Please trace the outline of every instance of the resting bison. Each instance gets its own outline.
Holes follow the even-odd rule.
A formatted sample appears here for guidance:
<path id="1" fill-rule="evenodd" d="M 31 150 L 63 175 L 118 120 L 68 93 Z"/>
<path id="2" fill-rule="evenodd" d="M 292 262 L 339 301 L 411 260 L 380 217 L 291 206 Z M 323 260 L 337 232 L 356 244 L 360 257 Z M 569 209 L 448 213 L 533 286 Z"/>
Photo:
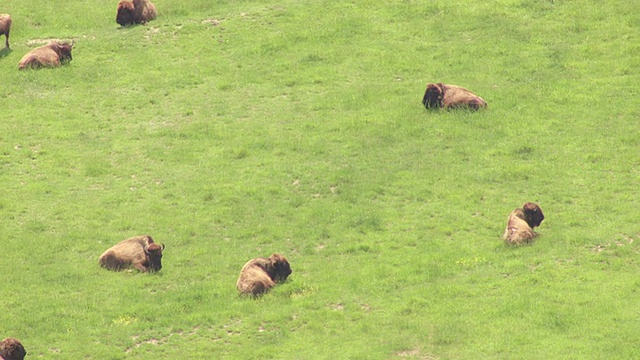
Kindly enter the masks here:
<path id="1" fill-rule="evenodd" d="M 157 245 L 149 235 L 135 237 L 122 241 L 110 248 L 101 255 L 99 259 L 100 265 L 110 270 L 118 271 L 132 267 L 138 270 L 151 272 L 158 271 L 162 268 L 161 260 L 163 255 L 162 253 L 165 247 L 164 244 Z"/>
<path id="2" fill-rule="evenodd" d="M 448 109 L 453 108 L 464 107 L 476 110 L 487 107 L 486 101 L 465 88 L 453 85 L 448 85 L 441 83 L 434 84 L 430 82 L 427 86 L 422 102 L 427 109 L 438 108 L 444 108 Z"/>
<path id="3" fill-rule="evenodd" d="M 533 228 L 539 226 L 544 219 L 543 213 L 540 207 L 535 203 L 527 202 L 520 208 L 513 210 L 509 216 L 507 226 L 502 237 L 507 243 L 519 245 L 526 243 L 530 243 L 537 234 L 533 230 Z"/>
<path id="4" fill-rule="evenodd" d="M 34 49 L 25 55 L 19 62 L 19 69 L 47 67 L 57 67 L 72 60 L 71 50 L 72 52 L 73 43 L 62 43 L 57 41 L 53 41 L 48 44 Z"/>
<path id="5" fill-rule="evenodd" d="M 6 14 L 0 14 L 0 35 L 5 35 L 5 42 L 6 48 L 9 48 L 9 37 L 11 25 L 11 19 L 10 15 Z"/>
<path id="6" fill-rule="evenodd" d="M 155 5 L 148 0 L 120 0 L 117 7 L 117 11 L 116 22 L 122 26 L 124 26 L 132 24 L 145 23 L 156 18 L 157 12 Z"/>
<path id="7" fill-rule="evenodd" d="M 241 271 L 240 277 L 237 281 L 237 289 L 243 294 L 250 294 L 254 296 L 260 295 L 272 288 L 279 282 L 285 281 L 292 272 L 290 265 L 286 258 L 278 254 L 273 254 L 268 258 L 256 258 L 249 261 L 245 264 Z"/>
<path id="8" fill-rule="evenodd" d="M 9 360 L 23 360 L 27 352 L 26 351 L 20 341 L 14 338 L 4 338 L 0 343 L 0 359 Z"/>

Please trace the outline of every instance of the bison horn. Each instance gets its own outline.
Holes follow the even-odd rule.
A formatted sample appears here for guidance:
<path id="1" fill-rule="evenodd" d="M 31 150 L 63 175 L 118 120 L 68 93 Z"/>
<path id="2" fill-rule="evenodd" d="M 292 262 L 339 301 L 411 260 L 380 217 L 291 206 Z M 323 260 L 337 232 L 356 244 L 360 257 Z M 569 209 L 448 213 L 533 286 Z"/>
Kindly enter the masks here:
<path id="1" fill-rule="evenodd" d="M 161 251 L 163 251 L 165 247 L 165 245 L 161 243 L 160 246 L 161 244 Z"/>

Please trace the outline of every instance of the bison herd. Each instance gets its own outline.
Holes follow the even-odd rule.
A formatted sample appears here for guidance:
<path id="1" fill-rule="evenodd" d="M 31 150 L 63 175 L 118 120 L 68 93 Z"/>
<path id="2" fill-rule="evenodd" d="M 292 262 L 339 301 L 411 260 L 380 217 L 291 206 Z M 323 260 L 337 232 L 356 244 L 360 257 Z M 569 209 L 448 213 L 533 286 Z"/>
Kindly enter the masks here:
<path id="1" fill-rule="evenodd" d="M 133 269 L 143 272 L 156 272 L 161 270 L 163 252 L 165 248 L 164 244 L 156 244 L 150 235 L 142 235 L 123 240 L 105 251 L 99 258 L 100 266 L 109 270 L 118 271 L 129 269 Z M 256 258 L 249 261 L 243 266 L 236 286 L 240 293 L 256 296 L 261 295 L 272 288 L 278 283 L 285 281 L 292 272 L 289 262 L 285 257 L 279 254 L 273 254 L 268 258 Z"/>
<path id="2" fill-rule="evenodd" d="M 460 86 L 437 83 L 428 83 L 422 102 L 427 109 L 441 109 L 466 108 L 476 110 L 487 107 L 487 102 L 472 92 Z M 50 67 L 57 67 L 72 60 L 71 52 L 74 44 L 64 43 L 54 40 L 48 44 L 37 48 L 26 54 L 19 62 L 19 69 Z M 116 22 L 122 26 L 137 24 L 143 24 L 156 18 L 157 14 L 156 6 L 150 0 L 120 0 L 117 5 L 116 12 Z M 12 21 L 9 14 L 0 14 L 0 35 L 5 35 L 5 46 L 9 49 L 9 37 Z"/>
<path id="3" fill-rule="evenodd" d="M 150 235 L 142 235 L 123 240 L 106 250 L 99 258 L 100 267 L 115 271 L 133 269 L 143 272 L 157 272 L 163 267 L 161 262 L 165 246 L 154 242 Z M 261 296 L 279 283 L 284 282 L 292 272 L 290 264 L 284 256 L 275 253 L 267 258 L 260 257 L 249 260 L 242 268 L 236 284 L 237 289 L 240 294 L 255 297 Z M 515 245 L 530 244 L 537 235 L 532 229 L 541 224 L 544 219 L 543 211 L 536 203 L 528 202 L 521 207 L 514 209 L 509 215 L 503 237 L 506 243 Z M 20 341 L 14 338 L 7 338 L 0 342 L 0 360 L 23 360 L 27 353 Z"/>
<path id="4" fill-rule="evenodd" d="M 133 269 L 143 272 L 156 272 L 161 270 L 164 244 L 157 244 L 148 234 L 123 240 L 106 250 L 99 258 L 100 266 L 109 270 L 117 271 Z M 236 286 L 239 293 L 255 297 L 262 295 L 277 284 L 285 281 L 292 272 L 288 259 L 279 254 L 273 254 L 267 258 L 260 257 L 249 260 L 242 268 Z M 439 83 L 428 83 L 421 103 L 428 109 L 445 109 L 464 108 L 475 110 L 488 107 L 486 101 L 463 87 Z M 527 202 L 523 206 L 512 211 L 509 216 L 503 238 L 507 244 L 517 245 L 530 244 L 537 235 L 533 228 L 538 227 L 545 218 L 541 209 L 536 203 Z M 25 55 L 19 62 L 19 69 L 49 67 L 57 67 L 72 60 L 71 52 L 74 44 L 55 40 L 48 44 L 34 49 Z M 134 24 L 143 24 L 156 18 L 157 12 L 155 5 L 148 0 L 120 0 L 117 5 L 116 22 L 122 26 Z M 26 352 L 20 341 L 14 338 L 6 338 L 0 342 L 0 360 L 21 360 L 26 356 Z M 5 47 L 10 48 L 9 39 L 12 20 L 8 14 L 0 14 L 0 35 L 5 35 Z"/>
<path id="5" fill-rule="evenodd" d="M 58 67 L 72 60 L 71 52 L 73 47 L 73 43 L 61 42 L 57 40 L 53 40 L 47 44 L 34 49 L 25 55 L 20 61 L 18 67 L 21 70 L 31 68 Z M 156 18 L 157 14 L 157 10 L 154 4 L 148 0 L 120 0 L 117 6 L 116 22 L 123 26 L 135 24 L 143 24 Z M 9 14 L 0 14 L 0 35 L 5 35 L 5 48 L 10 49 L 9 39 L 12 22 L 12 20 Z"/>

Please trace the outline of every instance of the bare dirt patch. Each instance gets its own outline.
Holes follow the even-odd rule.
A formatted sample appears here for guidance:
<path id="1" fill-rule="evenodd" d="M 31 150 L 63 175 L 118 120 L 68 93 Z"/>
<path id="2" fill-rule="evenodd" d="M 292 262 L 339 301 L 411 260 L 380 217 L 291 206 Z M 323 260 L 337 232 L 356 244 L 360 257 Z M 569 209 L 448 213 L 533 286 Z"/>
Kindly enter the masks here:
<path id="1" fill-rule="evenodd" d="M 201 22 L 204 24 L 208 24 L 212 26 L 217 26 L 221 23 L 220 20 L 214 19 L 206 19 Z"/>
<path id="2" fill-rule="evenodd" d="M 41 39 L 32 39 L 27 41 L 27 46 L 32 47 L 40 46 L 48 44 L 53 41 L 65 42 L 63 41 L 66 41 L 61 39 L 55 38 L 43 38 Z"/>
<path id="3" fill-rule="evenodd" d="M 436 356 L 429 354 L 421 354 L 421 353 L 420 349 L 416 348 L 414 349 L 401 351 L 395 354 L 396 357 L 409 358 L 413 358 L 425 360 L 437 360 L 440 358 Z"/>
<path id="4" fill-rule="evenodd" d="M 76 39 L 72 38 L 67 39 L 53 38 L 34 38 L 36 39 L 31 39 L 26 41 L 26 45 L 29 47 L 35 47 L 49 44 L 50 42 L 55 41 L 65 43 L 71 43 L 75 42 Z M 89 36 L 91 37 L 83 36 L 84 40 L 85 39 L 95 40 L 95 36 Z"/>

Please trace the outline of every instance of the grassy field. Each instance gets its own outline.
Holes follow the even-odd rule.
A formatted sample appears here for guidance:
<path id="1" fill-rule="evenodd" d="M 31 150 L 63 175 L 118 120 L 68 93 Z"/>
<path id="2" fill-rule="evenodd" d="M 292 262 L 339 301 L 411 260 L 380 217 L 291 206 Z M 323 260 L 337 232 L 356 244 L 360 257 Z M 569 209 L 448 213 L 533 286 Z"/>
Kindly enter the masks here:
<path id="1" fill-rule="evenodd" d="M 117 1 L 6 0 L 0 9 L 13 17 L 11 50 L 0 51 L 0 184 L 4 190 L 0 200 L 0 337 L 19 337 L 32 359 L 640 359 L 639 209 L 636 205 L 640 176 L 640 14 L 635 3 L 625 0 L 355 1 L 180 1 L 156 0 L 160 17 L 147 25 L 121 28 L 114 22 Z M 167 246 L 160 273 L 109 272 L 98 267 L 97 256 L 117 241 L 148 233 Z M 245 261 L 276 252 L 289 258 L 293 271 L 288 281 L 257 301 L 238 296 L 234 284 Z M 483 111 L 427 111 L 420 102 L 428 82 L 443 82 L 468 87 L 490 103 Z M 546 216 L 533 246 L 507 247 L 500 239 L 508 213 L 528 200 L 540 204 Z M 75 40 L 72 62 L 61 68 L 18 72 L 18 61 L 30 49 L 50 38 Z"/>

